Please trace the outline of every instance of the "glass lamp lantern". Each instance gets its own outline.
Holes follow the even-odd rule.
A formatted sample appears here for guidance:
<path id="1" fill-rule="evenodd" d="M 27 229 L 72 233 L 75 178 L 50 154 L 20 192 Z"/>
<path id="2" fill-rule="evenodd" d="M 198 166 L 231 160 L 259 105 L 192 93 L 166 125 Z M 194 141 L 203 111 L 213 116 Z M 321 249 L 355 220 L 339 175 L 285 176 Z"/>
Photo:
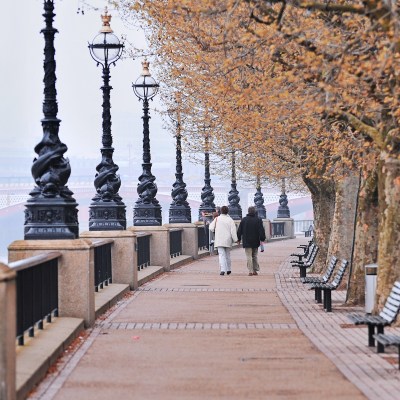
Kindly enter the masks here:
<path id="1" fill-rule="evenodd" d="M 136 82 L 132 84 L 133 89 L 135 94 L 138 98 L 142 100 L 146 99 L 149 100 L 153 98 L 157 94 L 159 89 L 159 85 L 151 75 L 149 69 L 150 63 L 146 60 L 142 62 L 142 66 L 143 70 L 142 73 L 136 81 Z"/>
<path id="2" fill-rule="evenodd" d="M 104 15 L 101 15 L 103 25 L 98 35 L 96 35 L 91 44 L 89 44 L 90 53 L 92 57 L 98 64 L 102 64 L 104 66 L 108 66 L 116 62 L 121 56 L 124 46 L 113 32 L 110 26 L 111 15 L 108 15 L 107 7 L 105 7 Z"/>

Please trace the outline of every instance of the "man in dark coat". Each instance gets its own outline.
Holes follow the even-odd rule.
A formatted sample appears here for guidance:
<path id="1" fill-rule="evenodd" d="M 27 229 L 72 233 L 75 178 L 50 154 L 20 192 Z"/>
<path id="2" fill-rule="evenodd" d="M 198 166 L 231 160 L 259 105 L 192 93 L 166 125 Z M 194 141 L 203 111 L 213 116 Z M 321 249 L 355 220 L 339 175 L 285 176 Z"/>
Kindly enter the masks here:
<path id="1" fill-rule="evenodd" d="M 266 237 L 262 219 L 257 216 L 255 206 L 249 207 L 247 216 L 242 219 L 238 228 L 237 237 L 238 235 L 238 244 L 241 241 L 246 254 L 247 261 L 247 265 L 249 272 L 249 276 L 258 275 L 259 267 L 257 256 L 258 256 L 258 248 L 261 242 L 265 241 Z"/>

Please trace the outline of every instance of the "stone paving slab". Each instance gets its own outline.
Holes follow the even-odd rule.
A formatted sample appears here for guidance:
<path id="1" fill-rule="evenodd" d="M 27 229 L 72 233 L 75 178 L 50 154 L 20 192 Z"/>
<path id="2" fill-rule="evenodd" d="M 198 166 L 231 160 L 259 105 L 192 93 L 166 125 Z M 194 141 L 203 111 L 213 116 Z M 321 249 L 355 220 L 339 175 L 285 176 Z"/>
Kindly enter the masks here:
<path id="1" fill-rule="evenodd" d="M 298 278 L 298 271 L 289 266 L 288 256 L 301 243 L 306 243 L 307 237 L 268 244 L 265 253 L 260 254 L 261 274 L 255 277 L 247 276 L 244 251 L 240 249 L 232 251 L 232 275 L 219 276 L 217 256 L 207 257 L 165 274 L 147 283 L 99 320 L 87 339 L 68 360 L 59 362 L 58 370 L 48 377 L 30 398 L 43 400 L 92 399 L 110 399 L 118 396 L 131 399 L 319 399 L 391 399 L 399 390 L 397 366 L 391 365 L 384 356 L 375 354 L 366 344 L 366 328 L 351 329 L 346 316 L 349 309 L 342 306 L 344 293 L 332 293 L 334 313 L 325 313 L 314 301 L 313 293 L 305 289 Z"/>

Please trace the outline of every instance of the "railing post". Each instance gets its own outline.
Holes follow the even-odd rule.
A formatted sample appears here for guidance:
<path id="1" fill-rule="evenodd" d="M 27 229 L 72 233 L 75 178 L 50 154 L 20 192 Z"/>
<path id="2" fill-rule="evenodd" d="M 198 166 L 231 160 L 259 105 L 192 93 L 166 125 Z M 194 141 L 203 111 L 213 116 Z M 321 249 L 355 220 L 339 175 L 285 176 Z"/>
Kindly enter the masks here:
<path id="1" fill-rule="evenodd" d="M 135 250 L 135 233 L 131 231 L 124 231 L 121 230 L 117 231 L 87 231 L 80 234 L 80 238 L 95 239 L 113 239 L 112 258 L 112 267 L 113 283 L 124 284 L 128 284 L 132 290 L 136 289 L 138 286 L 137 263 L 137 254 Z"/>
<path id="2" fill-rule="evenodd" d="M 86 328 L 92 326 L 95 320 L 95 302 L 94 281 L 94 247 L 89 239 L 79 239 L 71 240 L 65 239 L 63 240 L 17 240 L 10 244 L 8 248 L 8 256 L 9 262 L 13 262 L 48 251 L 58 250 L 62 255 L 59 260 L 58 272 L 59 292 L 59 317 L 70 317 L 83 319 Z"/>
<path id="3" fill-rule="evenodd" d="M 271 229 L 272 231 L 271 221 L 268 219 L 262 219 L 266 237 L 266 242 L 270 241 L 271 237 Z"/>
<path id="4" fill-rule="evenodd" d="M 135 226 L 127 228 L 128 230 L 135 233 L 142 232 L 147 233 L 151 233 L 150 242 L 150 264 L 153 266 L 162 266 L 164 269 L 164 271 L 170 271 L 171 260 L 170 255 L 170 244 L 169 229 L 164 226 Z"/>
<path id="5" fill-rule="evenodd" d="M 0 328 L 0 399 L 9 400 L 16 400 L 16 353 L 15 348 L 16 326 L 16 273 L 10 269 L 4 264 L 0 263 L 0 313 L 1 317 Z"/>
<path id="6" fill-rule="evenodd" d="M 186 223 L 178 223 L 176 224 L 163 224 L 167 228 L 177 228 L 182 229 L 182 254 L 187 255 L 193 257 L 193 259 L 197 259 L 199 250 L 198 249 L 198 229 L 196 224 Z"/>
<path id="7" fill-rule="evenodd" d="M 284 236 L 290 238 L 290 239 L 294 239 L 295 238 L 294 225 L 294 219 L 292 218 L 276 218 L 272 221 L 275 222 L 283 222 L 284 224 Z"/>

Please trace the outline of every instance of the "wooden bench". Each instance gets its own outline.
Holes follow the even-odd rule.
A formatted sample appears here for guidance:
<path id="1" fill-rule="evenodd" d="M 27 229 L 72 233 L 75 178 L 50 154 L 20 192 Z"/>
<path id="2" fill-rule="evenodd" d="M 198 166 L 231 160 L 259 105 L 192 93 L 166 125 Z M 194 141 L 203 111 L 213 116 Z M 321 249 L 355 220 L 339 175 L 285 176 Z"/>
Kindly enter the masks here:
<path id="1" fill-rule="evenodd" d="M 301 245 L 296 248 L 301 248 L 303 249 L 303 253 L 292 253 L 291 256 L 294 257 L 298 257 L 298 260 L 292 260 L 291 263 L 300 261 L 300 262 L 304 259 L 302 258 L 308 257 L 310 250 L 312 247 L 312 245 L 315 245 L 314 241 L 312 240 L 311 239 L 307 245 Z"/>
<path id="2" fill-rule="evenodd" d="M 400 337 L 399 335 L 387 334 L 380 333 L 373 335 L 374 339 L 381 345 L 385 347 L 388 346 L 397 346 L 399 360 L 398 365 L 399 371 L 400 369 Z"/>
<path id="3" fill-rule="evenodd" d="M 331 292 L 339 287 L 348 266 L 348 260 L 343 259 L 339 268 L 334 278 L 331 283 L 315 283 L 311 285 L 310 290 L 316 290 L 315 297 L 317 303 L 321 303 L 321 292 L 323 292 L 323 300 L 324 310 L 327 312 L 332 312 Z"/>
<path id="4" fill-rule="evenodd" d="M 313 235 L 314 230 L 313 225 L 310 225 L 308 229 L 309 230 L 304 231 L 305 235 L 305 237 L 309 237 Z"/>
<path id="5" fill-rule="evenodd" d="M 393 286 L 391 291 L 382 310 L 379 315 L 361 314 L 349 314 L 348 317 L 355 325 L 368 325 L 368 346 L 373 347 L 375 346 L 375 341 L 374 336 L 376 327 L 377 331 L 377 334 L 384 334 L 384 327 L 392 324 L 395 320 L 399 311 L 400 305 L 400 282 L 396 281 Z M 378 341 L 377 350 L 378 353 L 384 353 L 384 344 Z"/>
<path id="6" fill-rule="evenodd" d="M 325 275 L 314 277 L 302 277 L 301 280 L 303 284 L 324 284 L 328 283 L 333 274 L 335 268 L 337 264 L 338 260 L 335 256 L 331 256 L 328 266 L 324 274 Z M 315 290 L 315 299 L 318 303 L 322 301 L 317 301 L 317 294 L 322 292 L 319 290 Z"/>
<path id="7" fill-rule="evenodd" d="M 313 245 L 312 249 L 311 249 L 308 257 L 303 261 L 295 261 L 292 266 L 293 267 L 298 267 L 300 270 L 300 278 L 305 278 L 306 274 L 307 268 L 310 268 L 313 264 L 315 260 L 319 250 L 319 248 L 317 245 Z"/>

